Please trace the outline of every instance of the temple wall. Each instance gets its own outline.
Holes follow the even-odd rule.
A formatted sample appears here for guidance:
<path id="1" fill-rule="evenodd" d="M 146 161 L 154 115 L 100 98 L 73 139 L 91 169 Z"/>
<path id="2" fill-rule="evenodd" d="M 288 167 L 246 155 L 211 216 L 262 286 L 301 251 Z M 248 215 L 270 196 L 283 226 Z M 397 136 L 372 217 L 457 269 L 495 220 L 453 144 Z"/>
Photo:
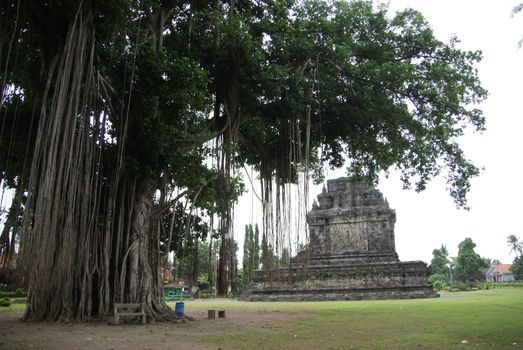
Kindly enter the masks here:
<path id="1" fill-rule="evenodd" d="M 371 299 L 422 298 L 437 297 L 427 280 L 428 274 L 427 265 L 422 261 L 406 262 L 399 261 L 395 248 L 394 227 L 396 215 L 378 190 L 364 182 L 350 182 L 346 177 L 328 181 L 327 186 L 318 197 L 307 217 L 310 235 L 309 253 L 292 259 L 290 268 L 256 271 L 249 290 L 242 298 L 246 300 L 348 300 Z"/>

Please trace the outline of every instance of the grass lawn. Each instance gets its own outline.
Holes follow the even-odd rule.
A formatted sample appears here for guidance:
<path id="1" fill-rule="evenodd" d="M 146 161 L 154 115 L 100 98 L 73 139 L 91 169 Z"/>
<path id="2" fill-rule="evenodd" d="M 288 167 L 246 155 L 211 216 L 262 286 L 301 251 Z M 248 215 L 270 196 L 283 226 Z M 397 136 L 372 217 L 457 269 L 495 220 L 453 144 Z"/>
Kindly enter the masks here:
<path id="1" fill-rule="evenodd" d="M 15 317 L 20 317 L 25 305 L 17 304 L 0 308 L 0 312 L 13 312 L 0 314 L 0 332 L 10 335 L 0 342 L 0 348 L 25 349 L 29 343 L 46 349 L 77 348 L 88 345 L 92 348 L 109 349 L 133 348 L 172 349 L 173 344 L 178 344 L 178 348 L 209 349 L 359 349 L 523 349 L 523 288 L 512 288 L 508 287 L 484 291 L 442 294 L 442 298 L 386 301 L 295 302 L 255 303 L 216 299 L 185 301 L 185 312 L 195 320 L 182 324 L 155 323 L 144 326 L 132 326 L 112 327 L 103 323 L 91 324 L 19 323 Z M 226 319 L 207 320 L 207 309 L 226 309 Z"/>
<path id="2" fill-rule="evenodd" d="M 11 304 L 10 306 L 6 307 L 0 307 L 0 313 L 3 312 L 20 312 L 25 310 L 25 304 Z"/>
<path id="3" fill-rule="evenodd" d="M 203 337 L 204 343 L 218 345 L 225 349 L 272 349 L 276 348 L 291 349 L 523 349 L 523 288 L 504 288 L 485 291 L 454 293 L 442 293 L 442 298 L 386 301 L 292 302 L 256 303 L 223 301 L 217 300 L 185 302 L 185 310 L 205 310 L 211 308 L 224 308 L 230 313 L 260 309 L 277 314 L 283 313 L 296 316 L 288 319 L 278 317 L 272 322 L 261 329 L 225 329 L 223 334 Z M 462 344 L 465 339 L 468 343 Z"/>

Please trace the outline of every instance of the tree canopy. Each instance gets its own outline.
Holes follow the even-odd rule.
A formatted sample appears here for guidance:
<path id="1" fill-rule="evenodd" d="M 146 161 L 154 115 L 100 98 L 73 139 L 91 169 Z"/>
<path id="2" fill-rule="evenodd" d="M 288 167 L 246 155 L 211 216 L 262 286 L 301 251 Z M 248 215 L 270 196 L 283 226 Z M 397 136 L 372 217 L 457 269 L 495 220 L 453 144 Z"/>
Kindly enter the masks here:
<path id="1" fill-rule="evenodd" d="M 510 269 L 510 270 L 514 275 L 517 280 L 519 280 L 523 279 L 523 257 L 520 256 L 515 258 Z"/>
<path id="2" fill-rule="evenodd" d="M 512 234 L 508 236 L 507 237 L 507 244 L 511 249 L 510 248 L 510 253 L 514 252 L 516 255 L 516 257 L 523 255 L 523 242 L 520 241 L 518 237 Z"/>
<path id="3" fill-rule="evenodd" d="M 485 276 L 483 270 L 485 268 L 490 267 L 485 260 L 481 258 L 481 256 L 474 251 L 476 245 L 471 238 L 467 238 L 461 242 L 458 247 L 459 247 L 458 255 L 456 258 L 456 268 L 457 278 L 463 281 L 471 281 L 484 280 Z"/>
<path id="4" fill-rule="evenodd" d="M 449 254 L 446 245 L 442 245 L 439 249 L 434 249 L 432 253 L 433 257 L 430 265 L 432 274 L 439 274 L 444 276 L 448 275 L 449 268 L 447 265 L 449 262 L 448 256 Z"/>

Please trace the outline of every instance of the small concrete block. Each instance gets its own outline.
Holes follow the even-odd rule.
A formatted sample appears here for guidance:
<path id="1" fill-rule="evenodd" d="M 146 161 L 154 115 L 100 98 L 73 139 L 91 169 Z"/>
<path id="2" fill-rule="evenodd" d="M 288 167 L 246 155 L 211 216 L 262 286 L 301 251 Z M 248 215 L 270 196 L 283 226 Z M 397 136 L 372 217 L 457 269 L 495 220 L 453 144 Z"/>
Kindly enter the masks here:
<path id="1" fill-rule="evenodd" d="M 216 317 L 216 310 L 208 310 L 208 319 L 215 319 Z"/>

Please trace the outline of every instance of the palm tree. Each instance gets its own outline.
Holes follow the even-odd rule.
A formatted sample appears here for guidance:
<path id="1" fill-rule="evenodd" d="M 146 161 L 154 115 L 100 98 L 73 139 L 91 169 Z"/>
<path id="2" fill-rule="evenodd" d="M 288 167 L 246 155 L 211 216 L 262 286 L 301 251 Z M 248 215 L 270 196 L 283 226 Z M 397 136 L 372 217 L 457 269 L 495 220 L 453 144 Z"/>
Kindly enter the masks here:
<path id="1" fill-rule="evenodd" d="M 447 258 L 449 253 L 446 245 L 442 244 L 440 248 L 441 254 Z"/>
<path id="2" fill-rule="evenodd" d="M 523 254 L 523 242 L 519 242 L 519 237 L 516 237 L 516 236 L 512 234 L 507 237 L 507 245 L 511 248 L 510 253 L 515 252 L 517 257 Z"/>
<path id="3" fill-rule="evenodd" d="M 514 16 L 522 12 L 523 10 L 523 3 L 521 3 L 517 5 L 512 9 L 512 16 Z M 521 39 L 518 43 L 518 47 L 521 48 L 523 45 L 523 39 Z"/>

